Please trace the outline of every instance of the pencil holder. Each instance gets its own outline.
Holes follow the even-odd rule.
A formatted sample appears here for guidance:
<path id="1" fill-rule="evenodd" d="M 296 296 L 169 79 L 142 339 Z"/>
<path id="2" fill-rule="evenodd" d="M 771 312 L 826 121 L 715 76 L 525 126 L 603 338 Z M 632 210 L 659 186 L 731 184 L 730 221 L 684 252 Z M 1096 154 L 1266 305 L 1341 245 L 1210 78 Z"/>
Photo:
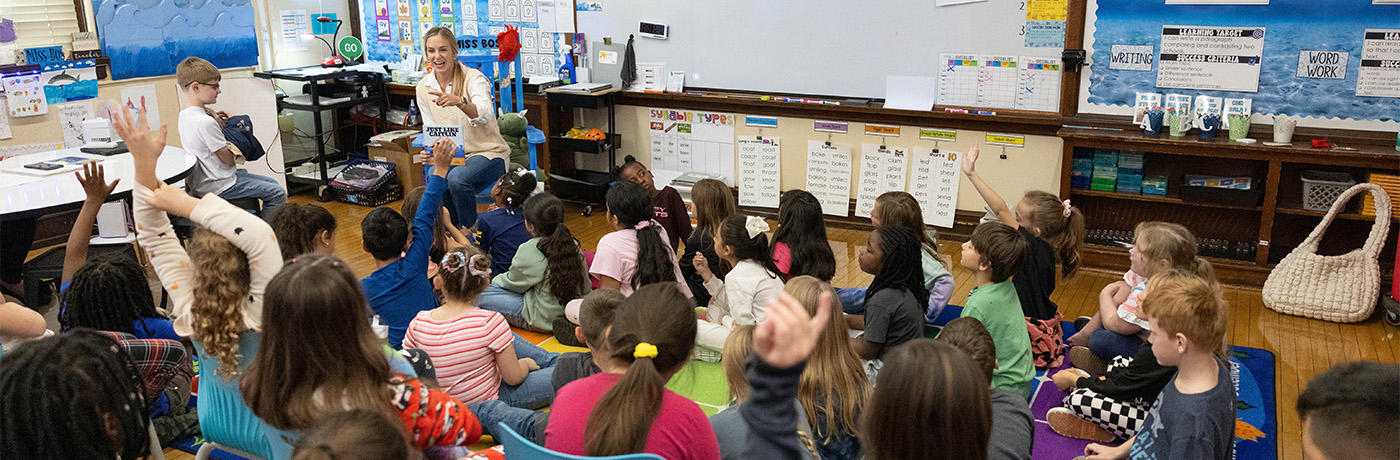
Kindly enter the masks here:
<path id="1" fill-rule="evenodd" d="M 1202 140 L 1210 140 L 1215 138 L 1217 129 L 1220 123 L 1220 116 L 1215 114 L 1205 114 L 1200 119 L 1200 129 L 1199 138 Z"/>
<path id="2" fill-rule="evenodd" d="M 1144 111 L 1142 128 L 1144 129 L 1144 135 L 1148 137 L 1158 137 L 1160 136 L 1163 123 L 1164 113 L 1161 109 L 1149 109 Z"/>
<path id="3" fill-rule="evenodd" d="M 1248 137 L 1252 117 L 1248 115 L 1240 115 L 1230 115 L 1228 119 L 1229 125 L 1229 139 L 1234 140 L 1243 139 Z"/>
<path id="4" fill-rule="evenodd" d="M 1189 126 L 1189 115 L 1181 113 L 1177 111 L 1171 111 L 1166 114 L 1166 120 L 1170 137 L 1184 137 Z"/>

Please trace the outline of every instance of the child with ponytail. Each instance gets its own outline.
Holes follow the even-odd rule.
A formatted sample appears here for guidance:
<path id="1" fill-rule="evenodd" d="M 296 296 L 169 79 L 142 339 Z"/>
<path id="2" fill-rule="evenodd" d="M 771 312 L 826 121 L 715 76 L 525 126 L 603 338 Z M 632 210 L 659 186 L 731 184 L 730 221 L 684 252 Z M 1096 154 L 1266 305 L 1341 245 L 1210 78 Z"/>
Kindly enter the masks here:
<path id="1" fill-rule="evenodd" d="M 975 167 L 980 151 L 979 146 L 975 145 L 964 155 L 961 165 L 964 176 L 972 183 L 991 211 L 996 214 L 1000 222 L 1018 230 L 1029 246 L 1023 262 L 1012 278 L 1031 339 L 1034 365 L 1041 368 L 1056 368 L 1062 363 L 1063 353 L 1061 315 L 1050 297 L 1056 286 L 1056 263 L 1060 263 L 1060 274 L 1068 278 L 1077 271 L 1081 260 L 1079 253 L 1084 241 L 1085 229 L 1085 217 L 1068 199 L 1061 201 L 1059 197 L 1043 191 L 1028 191 L 1012 209 L 977 172 Z"/>
<path id="2" fill-rule="evenodd" d="M 474 301 L 490 283 L 490 258 L 471 245 L 449 249 L 441 262 L 441 268 L 435 280 L 444 297 L 444 305 L 432 310 L 419 312 L 409 325 L 403 341 L 405 347 L 421 349 L 428 354 L 435 366 L 439 383 L 446 392 L 466 404 L 498 399 L 514 408 L 537 409 L 548 406 L 553 398 L 552 371 L 559 354 L 546 351 L 514 334 L 501 313 L 477 308 Z"/>
<path id="3" fill-rule="evenodd" d="M 696 331 L 692 301 L 671 283 L 658 283 L 641 287 L 620 305 L 607 338 L 611 358 L 602 364 L 603 372 L 568 384 L 561 389 L 547 426 L 545 448 L 572 455 L 607 456 L 646 452 L 672 460 L 718 460 L 720 456 L 716 437 L 704 413 L 697 404 L 665 388 L 666 382 L 687 363 L 695 344 Z"/>
<path id="4" fill-rule="evenodd" d="M 1075 365 L 1093 371 L 1105 368 L 1118 356 L 1132 357 L 1145 340 L 1144 331 L 1150 331 L 1150 325 L 1139 313 L 1141 298 L 1149 280 L 1154 276 L 1174 269 L 1214 282 L 1214 270 L 1209 262 L 1197 256 L 1197 242 L 1192 232 L 1179 224 L 1155 221 L 1139 223 L 1135 230 L 1135 245 L 1129 250 L 1130 271 L 1124 274 L 1125 280 L 1108 285 L 1100 293 L 1098 310 L 1069 341 L 1076 350 L 1083 346 L 1102 362 L 1094 364 L 1090 355 L 1081 350 L 1074 353 Z"/>
<path id="5" fill-rule="evenodd" d="M 533 236 L 526 228 L 526 217 L 522 208 L 525 202 L 535 190 L 537 182 L 533 171 L 521 169 L 506 172 L 492 189 L 491 196 L 495 200 L 494 209 L 479 216 L 476 226 L 478 232 L 477 244 L 493 261 L 491 269 L 493 273 L 506 273 L 510 268 L 518 248 Z"/>
<path id="6" fill-rule="evenodd" d="M 173 300 L 174 332 L 180 336 L 192 337 L 202 351 L 220 361 L 219 374 L 229 379 L 238 373 L 237 351 L 240 332 L 262 329 L 262 303 L 265 289 L 284 264 L 274 231 L 266 222 L 210 193 L 197 200 L 175 186 L 164 184 L 155 174 L 156 162 L 165 147 L 166 129 L 163 125 L 157 133 L 150 132 L 143 109 L 137 123 L 124 111 L 122 119 L 114 120 L 114 128 L 125 141 L 133 157 L 136 180 L 133 204 L 138 243 L 148 251 L 153 268 Z M 183 248 L 175 234 L 166 213 L 189 218 L 200 226 Z"/>
<path id="7" fill-rule="evenodd" d="M 600 238 L 590 272 L 600 280 L 601 287 L 620 290 L 625 296 L 642 287 L 650 284 L 675 282 L 681 293 L 687 297 L 693 297 L 681 273 L 675 252 L 666 242 L 669 237 L 666 230 L 654 219 L 652 204 L 643 186 L 631 182 L 619 181 L 608 190 L 606 197 L 607 208 L 606 217 L 614 231 Z"/>
<path id="8" fill-rule="evenodd" d="M 710 270 L 706 256 L 697 253 L 692 265 L 703 279 L 705 287 L 713 299 L 704 318 L 698 320 L 697 342 L 709 352 L 697 354 L 703 359 L 719 361 L 718 351 L 723 350 L 726 339 L 736 326 L 752 326 L 762 321 L 766 303 L 783 290 L 783 282 L 772 260 L 766 234 L 770 227 L 762 217 L 736 214 L 724 220 L 713 241 L 716 254 L 734 267 L 722 282 Z"/>
<path id="9" fill-rule="evenodd" d="M 522 210 L 525 229 L 534 237 L 519 246 L 508 272 L 498 273 L 476 300 L 477 307 L 501 313 L 510 325 L 541 332 L 553 332 L 553 321 L 564 314 L 564 303 L 583 297 L 591 289 L 581 249 L 564 222 L 563 202 L 548 192 L 536 194 L 525 200 Z M 484 214 L 481 223 L 487 221 Z"/>
<path id="10" fill-rule="evenodd" d="M 678 262 L 690 290 L 695 296 L 697 305 L 704 306 L 710 303 L 711 297 L 704 287 L 704 281 L 695 268 L 694 263 L 697 254 L 703 254 L 708 263 L 709 270 L 722 281 L 730 268 L 721 264 L 721 260 L 715 253 L 714 238 L 725 219 L 735 213 L 735 200 L 729 188 L 723 182 L 712 179 L 704 179 L 696 182 L 691 191 L 691 200 L 694 206 L 696 219 L 696 229 L 685 242 L 685 250 Z"/>

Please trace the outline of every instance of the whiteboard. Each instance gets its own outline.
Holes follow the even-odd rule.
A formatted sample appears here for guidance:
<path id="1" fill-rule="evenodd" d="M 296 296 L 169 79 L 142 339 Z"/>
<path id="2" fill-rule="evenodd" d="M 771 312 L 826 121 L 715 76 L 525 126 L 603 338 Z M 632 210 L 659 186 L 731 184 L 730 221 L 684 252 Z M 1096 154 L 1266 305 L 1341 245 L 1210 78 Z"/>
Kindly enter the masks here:
<path id="1" fill-rule="evenodd" d="M 1060 57 L 1061 48 L 1026 48 L 1022 34 L 1026 21 L 1023 1 L 1003 0 L 939 7 L 934 0 L 716 0 L 694 1 L 660 0 L 610 0 L 602 2 L 603 11 L 577 11 L 578 28 L 591 43 L 610 36 L 615 44 L 625 45 L 629 34 L 635 34 L 642 20 L 670 25 L 670 37 L 664 40 L 635 36 L 636 62 L 664 62 L 668 71 L 685 71 L 687 87 L 696 87 L 833 96 L 884 98 L 886 75 L 938 77 L 937 59 L 940 53 L 1010 54 L 1019 56 Z"/>

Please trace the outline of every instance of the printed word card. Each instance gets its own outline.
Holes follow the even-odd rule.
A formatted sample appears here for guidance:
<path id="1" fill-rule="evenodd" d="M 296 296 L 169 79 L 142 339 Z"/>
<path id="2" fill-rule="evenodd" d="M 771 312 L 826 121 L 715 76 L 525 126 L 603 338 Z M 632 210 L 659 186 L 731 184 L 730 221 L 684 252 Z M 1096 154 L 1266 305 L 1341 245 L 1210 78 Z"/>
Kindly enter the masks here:
<path id="1" fill-rule="evenodd" d="M 912 177 L 909 183 L 908 192 L 913 195 L 923 211 L 924 224 L 947 228 L 953 228 L 960 178 L 960 152 L 924 147 L 917 147 L 912 150 Z"/>
<path id="2" fill-rule="evenodd" d="M 738 141 L 738 161 L 735 173 L 739 190 L 738 205 L 777 208 L 779 203 L 780 185 L 780 152 L 779 139 L 775 137 L 740 137 Z"/>
<path id="3" fill-rule="evenodd" d="M 849 214 L 851 163 L 850 146 L 846 144 L 829 143 L 822 141 L 808 140 L 806 190 L 814 195 L 821 203 L 824 214 L 846 218 Z"/>
<path id="4" fill-rule="evenodd" d="M 708 173 L 723 176 L 727 185 L 734 186 L 735 130 L 738 119 L 735 115 L 653 108 L 649 110 L 652 164 L 650 169 L 685 173 L 690 172 Z"/>
<path id="5" fill-rule="evenodd" d="M 908 159 L 908 150 L 904 148 L 892 148 L 877 144 L 862 144 L 861 170 L 858 188 L 856 215 L 860 217 L 869 217 L 878 196 L 887 191 L 905 190 L 906 186 Z"/>

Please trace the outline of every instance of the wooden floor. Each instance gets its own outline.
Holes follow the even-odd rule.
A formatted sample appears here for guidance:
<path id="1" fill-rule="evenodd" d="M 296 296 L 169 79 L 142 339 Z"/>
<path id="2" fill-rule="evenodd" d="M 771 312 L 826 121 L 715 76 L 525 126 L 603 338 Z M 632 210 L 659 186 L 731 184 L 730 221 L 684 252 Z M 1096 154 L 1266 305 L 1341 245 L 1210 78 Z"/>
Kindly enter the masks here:
<path id="1" fill-rule="evenodd" d="M 1227 288 L 1226 296 L 1231 305 L 1228 339 L 1231 344 L 1268 350 L 1277 355 L 1276 386 L 1279 455 L 1283 460 L 1302 460 L 1301 425 L 1294 408 L 1297 397 L 1312 377 L 1340 363 L 1357 360 L 1400 362 L 1400 344 L 1395 329 L 1384 324 L 1377 315 L 1360 324 L 1339 324 L 1283 315 L 1264 308 L 1258 287 L 1232 287 Z M 1121 278 L 1121 272 L 1082 270 L 1075 277 L 1060 282 L 1052 297 L 1067 320 L 1096 311 L 1098 293 L 1102 287 Z M 372 259 L 362 248 L 358 224 L 371 208 L 339 203 L 320 203 L 335 215 L 339 224 L 336 234 L 337 256 L 346 261 L 360 277 L 368 275 L 374 268 Z M 867 238 L 868 231 L 829 227 L 828 238 L 837 257 L 837 271 L 832 283 L 837 286 L 867 286 L 873 277 L 860 271 L 855 261 Z M 587 218 L 580 216 L 581 206 L 568 205 L 567 225 L 585 249 L 594 250 L 599 239 L 611 230 L 600 211 Z M 959 265 L 960 242 L 943 241 L 939 251 L 952 257 L 956 288 L 951 302 L 962 305 L 973 285 L 971 273 Z M 166 457 L 173 460 L 191 459 L 192 455 L 167 448 Z M 316 203 L 310 196 L 292 196 L 289 201 L 299 203 Z M 1125 258 L 1122 270 L 1126 270 L 1128 262 Z M 388 205 L 396 209 L 399 203 Z"/>

